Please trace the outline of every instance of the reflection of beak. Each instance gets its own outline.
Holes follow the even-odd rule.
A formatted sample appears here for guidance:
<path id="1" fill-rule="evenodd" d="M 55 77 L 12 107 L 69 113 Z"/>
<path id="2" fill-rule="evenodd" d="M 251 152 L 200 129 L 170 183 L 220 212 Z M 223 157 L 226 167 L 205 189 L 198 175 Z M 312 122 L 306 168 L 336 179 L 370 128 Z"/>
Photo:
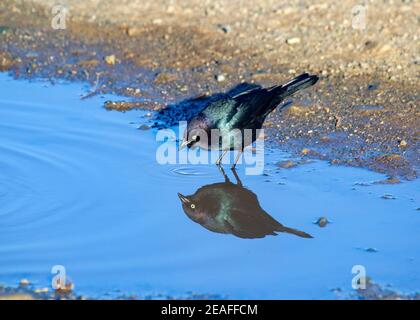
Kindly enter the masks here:
<path id="1" fill-rule="evenodd" d="M 188 147 L 189 142 L 187 140 L 183 140 L 179 147 L 179 150 L 183 150 L 187 145 Z"/>
<path id="2" fill-rule="evenodd" d="M 178 196 L 183 204 L 187 204 L 190 203 L 190 200 L 186 197 L 183 195 L 179 193 L 178 192 Z"/>

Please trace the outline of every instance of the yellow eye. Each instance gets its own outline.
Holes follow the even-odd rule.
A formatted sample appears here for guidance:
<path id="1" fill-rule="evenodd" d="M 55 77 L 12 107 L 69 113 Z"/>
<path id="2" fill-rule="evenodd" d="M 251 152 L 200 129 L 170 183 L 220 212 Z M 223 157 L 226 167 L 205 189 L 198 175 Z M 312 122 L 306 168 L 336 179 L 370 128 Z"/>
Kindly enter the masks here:
<path id="1" fill-rule="evenodd" d="M 195 204 L 191 204 L 190 208 L 191 207 L 193 209 L 195 209 Z"/>

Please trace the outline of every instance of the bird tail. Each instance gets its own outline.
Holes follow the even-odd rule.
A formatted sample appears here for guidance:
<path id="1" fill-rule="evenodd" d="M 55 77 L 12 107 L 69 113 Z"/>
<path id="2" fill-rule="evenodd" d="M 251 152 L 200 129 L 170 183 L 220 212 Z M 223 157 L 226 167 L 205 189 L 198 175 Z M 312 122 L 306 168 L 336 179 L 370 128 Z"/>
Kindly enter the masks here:
<path id="1" fill-rule="evenodd" d="M 310 75 L 307 73 L 303 73 L 283 85 L 275 86 L 268 90 L 274 93 L 278 96 L 281 96 L 281 100 L 287 97 L 292 95 L 298 91 L 304 89 L 313 85 L 319 80 L 318 76 L 314 75 Z"/>
<path id="2" fill-rule="evenodd" d="M 277 231 L 296 235 L 297 236 L 305 238 L 314 238 L 311 235 L 299 230 L 283 226 Z"/>
<path id="3" fill-rule="evenodd" d="M 273 100 L 273 106 L 277 106 L 277 104 L 287 97 L 292 95 L 298 91 L 304 89 L 313 85 L 319 80 L 318 76 L 314 75 L 310 75 L 307 73 L 303 73 L 286 83 L 282 85 L 271 87 L 268 92 L 272 92 L 275 97 Z"/>

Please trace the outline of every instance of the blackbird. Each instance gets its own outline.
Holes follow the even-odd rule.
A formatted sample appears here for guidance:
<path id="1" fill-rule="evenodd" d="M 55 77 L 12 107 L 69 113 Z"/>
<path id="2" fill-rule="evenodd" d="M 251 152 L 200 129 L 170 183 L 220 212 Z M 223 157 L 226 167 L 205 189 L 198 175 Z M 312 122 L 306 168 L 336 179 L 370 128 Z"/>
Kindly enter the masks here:
<path id="1" fill-rule="evenodd" d="M 290 96 L 300 90 L 306 88 L 315 84 L 318 80 L 317 76 L 304 73 L 284 84 L 266 88 L 258 87 L 245 91 L 233 96 L 223 95 L 218 99 L 210 102 L 195 116 L 189 121 L 179 148 L 181 150 L 186 147 L 190 148 L 197 147 L 207 150 L 213 149 L 223 151 L 216 163 L 219 165 L 227 151 L 237 150 L 238 154 L 233 165 L 234 168 L 239 159 L 241 154 L 246 146 L 253 143 L 257 138 L 257 130 L 261 128 L 266 118 L 285 98 Z M 251 136 L 245 139 L 247 133 L 244 129 L 251 129 Z M 217 132 L 217 137 L 212 139 L 212 130 Z"/>

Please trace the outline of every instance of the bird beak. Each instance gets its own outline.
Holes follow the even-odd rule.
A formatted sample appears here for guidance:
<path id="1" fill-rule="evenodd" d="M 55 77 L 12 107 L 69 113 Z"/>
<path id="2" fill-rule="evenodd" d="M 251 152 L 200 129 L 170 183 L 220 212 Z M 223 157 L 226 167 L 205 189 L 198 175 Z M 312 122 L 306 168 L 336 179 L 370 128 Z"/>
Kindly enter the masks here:
<path id="1" fill-rule="evenodd" d="M 187 204 L 190 203 L 190 200 L 185 196 L 179 193 L 178 192 L 178 196 L 183 204 Z"/>
<path id="2" fill-rule="evenodd" d="M 183 140 L 181 144 L 179 146 L 179 150 L 183 150 L 189 143 L 187 140 Z"/>

